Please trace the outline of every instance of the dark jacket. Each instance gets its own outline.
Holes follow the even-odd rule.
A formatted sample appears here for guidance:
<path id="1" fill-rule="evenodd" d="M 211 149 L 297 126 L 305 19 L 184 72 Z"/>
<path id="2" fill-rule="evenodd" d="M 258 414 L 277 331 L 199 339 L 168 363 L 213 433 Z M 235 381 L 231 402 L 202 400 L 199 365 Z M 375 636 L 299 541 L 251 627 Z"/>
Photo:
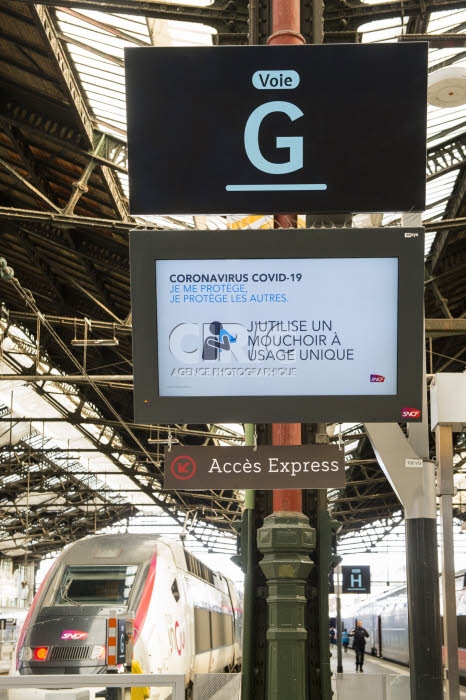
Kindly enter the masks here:
<path id="1" fill-rule="evenodd" d="M 370 635 L 364 627 L 357 627 L 353 628 L 349 634 L 350 637 L 353 637 L 353 649 L 358 650 L 364 650 L 366 642 L 366 638 Z"/>

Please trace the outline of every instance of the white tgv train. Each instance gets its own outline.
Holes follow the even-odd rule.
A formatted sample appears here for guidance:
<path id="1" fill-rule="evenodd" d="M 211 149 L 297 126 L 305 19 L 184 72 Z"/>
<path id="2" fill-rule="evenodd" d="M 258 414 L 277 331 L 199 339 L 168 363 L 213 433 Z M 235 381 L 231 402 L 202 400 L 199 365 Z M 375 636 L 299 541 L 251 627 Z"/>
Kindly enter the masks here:
<path id="1" fill-rule="evenodd" d="M 106 673 L 108 669 L 107 622 L 112 609 L 120 620 L 131 610 L 134 614 L 134 659 L 145 673 L 185 675 L 188 698 L 193 674 L 234 671 L 241 667 L 242 595 L 233 582 L 206 566 L 179 544 L 156 535 L 119 534 L 94 536 L 76 542 L 66 548 L 48 573 L 34 599 L 20 635 L 11 674 L 18 675 Z M 31 691 L 17 688 L 9 691 L 9 700 L 48 699 L 53 697 L 53 691 Z M 104 691 L 90 691 L 90 697 L 111 697 L 111 692 Z M 167 697 L 154 687 L 150 698 Z M 78 691 L 67 690 L 67 700 L 78 697 Z"/>

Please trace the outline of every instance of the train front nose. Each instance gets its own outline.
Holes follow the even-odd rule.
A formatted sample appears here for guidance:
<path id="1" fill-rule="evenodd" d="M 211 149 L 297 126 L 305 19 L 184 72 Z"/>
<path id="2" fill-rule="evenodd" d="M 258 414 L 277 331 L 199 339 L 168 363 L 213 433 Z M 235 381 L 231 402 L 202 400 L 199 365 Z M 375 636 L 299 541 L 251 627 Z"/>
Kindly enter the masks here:
<path id="1" fill-rule="evenodd" d="M 88 610 L 59 606 L 51 608 L 43 608 L 29 629 L 19 655 L 19 670 L 22 675 L 43 674 L 77 674 L 100 673 L 105 671 L 106 657 L 107 617 Z"/>

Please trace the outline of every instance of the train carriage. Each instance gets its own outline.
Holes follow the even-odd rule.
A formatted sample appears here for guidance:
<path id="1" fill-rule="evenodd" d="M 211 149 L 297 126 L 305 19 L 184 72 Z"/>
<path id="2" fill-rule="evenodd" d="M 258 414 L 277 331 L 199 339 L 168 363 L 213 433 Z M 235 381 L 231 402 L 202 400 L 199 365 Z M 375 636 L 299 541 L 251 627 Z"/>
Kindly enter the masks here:
<path id="1" fill-rule="evenodd" d="M 16 675 L 67 674 L 105 674 L 115 666 L 118 671 L 123 670 L 122 659 L 112 659 L 107 641 L 108 620 L 112 616 L 123 621 L 131 612 L 134 619 L 134 659 L 145 673 L 185 675 L 188 697 L 193 673 L 238 671 L 241 665 L 242 597 L 236 585 L 218 572 L 214 572 L 176 542 L 154 535 L 121 534 L 94 536 L 78 541 L 66 548 L 49 572 L 35 597 L 18 642 L 12 673 Z M 53 691 L 28 691 L 9 690 L 9 700 L 50 699 Z M 151 698 L 161 700 L 169 692 L 153 688 Z M 104 688 L 96 697 L 111 697 Z"/>
<path id="2" fill-rule="evenodd" d="M 355 619 L 361 619 L 370 636 L 366 649 L 371 651 L 375 655 L 408 666 L 409 659 L 408 613 L 406 584 L 378 595 L 372 596 L 361 602 L 355 610 Z M 466 570 L 458 572 L 455 577 L 458 639 L 458 650 L 459 671 L 461 682 L 466 685 Z M 354 626 L 354 620 L 344 621 L 344 625 L 349 629 Z"/>

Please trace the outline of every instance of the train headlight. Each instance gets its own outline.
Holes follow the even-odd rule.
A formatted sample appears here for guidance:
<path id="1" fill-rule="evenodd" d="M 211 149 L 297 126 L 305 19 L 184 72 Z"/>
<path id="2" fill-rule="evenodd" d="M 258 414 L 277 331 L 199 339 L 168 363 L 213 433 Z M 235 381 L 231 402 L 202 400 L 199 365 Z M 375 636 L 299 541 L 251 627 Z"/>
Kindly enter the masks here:
<path id="1" fill-rule="evenodd" d="M 105 660 L 106 658 L 106 649 L 105 645 L 94 645 L 92 649 L 91 655 L 91 659 L 94 660 Z"/>
<path id="2" fill-rule="evenodd" d="M 47 660 L 48 653 L 49 649 L 49 647 L 41 646 L 42 647 L 32 648 L 32 660 L 39 661 L 43 661 Z"/>

